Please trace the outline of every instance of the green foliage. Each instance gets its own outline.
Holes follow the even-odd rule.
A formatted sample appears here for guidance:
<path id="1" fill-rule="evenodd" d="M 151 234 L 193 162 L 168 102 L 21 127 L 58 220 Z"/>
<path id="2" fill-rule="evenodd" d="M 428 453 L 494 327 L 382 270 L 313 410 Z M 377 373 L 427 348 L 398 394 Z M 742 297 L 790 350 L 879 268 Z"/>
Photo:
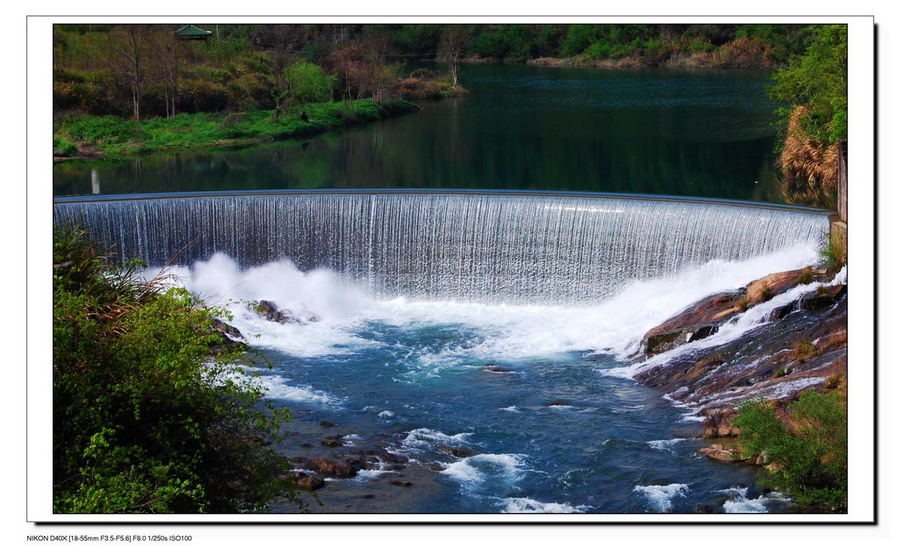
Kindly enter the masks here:
<path id="1" fill-rule="evenodd" d="M 137 138 L 141 135 L 140 124 L 135 121 L 115 116 L 91 117 L 87 116 L 73 118 L 62 125 L 62 131 L 74 139 L 101 145 L 119 143 L 125 143 Z"/>
<path id="2" fill-rule="evenodd" d="M 493 58 L 504 59 L 510 50 L 510 46 L 506 38 L 502 32 L 498 31 L 488 31 L 480 34 L 472 40 L 472 49 L 477 56 L 485 58 Z"/>
<path id="3" fill-rule="evenodd" d="M 812 268 L 807 267 L 802 270 L 801 274 L 797 277 L 797 284 L 810 284 L 813 280 L 813 273 Z"/>
<path id="4" fill-rule="evenodd" d="M 53 156 L 73 156 L 77 151 L 77 145 L 61 137 L 53 136 Z"/>
<path id="5" fill-rule="evenodd" d="M 330 100 L 337 81 L 335 76 L 325 74 L 319 66 L 301 60 L 285 68 L 284 74 L 288 87 L 290 97 L 302 105 Z"/>
<path id="6" fill-rule="evenodd" d="M 401 100 L 387 101 L 377 104 L 370 100 L 362 100 L 351 104 L 340 102 L 324 102 L 307 104 L 304 109 L 310 121 L 302 121 L 297 110 L 287 110 L 278 118 L 273 118 L 271 110 L 255 110 L 230 114 L 182 113 L 170 118 L 151 118 L 139 122 L 114 116 L 81 116 L 62 122 L 57 130 L 61 142 L 66 137 L 99 145 L 106 154 L 125 155 L 145 152 L 183 150 L 194 148 L 240 146 L 270 139 L 283 139 L 307 137 L 350 125 L 367 123 L 417 110 L 417 105 Z"/>
<path id="7" fill-rule="evenodd" d="M 54 230 L 53 422 L 53 487 L 55 512 L 136 513 L 243 512 L 261 510 L 280 496 L 302 505 L 293 482 L 285 478 L 290 464 L 268 445 L 289 413 L 275 410 L 263 402 L 259 382 L 241 370 L 242 354 L 217 348 L 223 340 L 212 328 L 212 318 L 224 315 L 199 303 L 184 290 L 161 291 L 153 284 L 137 279 L 138 261 L 121 266 L 112 265 L 101 247 L 81 228 L 66 226 Z"/>
<path id="8" fill-rule="evenodd" d="M 833 270 L 839 270 L 847 264 L 847 254 L 843 242 L 829 233 L 826 236 L 824 243 L 819 252 L 819 260 L 821 264 Z"/>
<path id="9" fill-rule="evenodd" d="M 391 42 L 403 51 L 415 56 L 428 56 L 437 51 L 439 39 L 443 30 L 443 26 L 430 24 L 412 24 L 408 25 L 400 25 L 399 29 L 395 30 Z"/>
<path id="10" fill-rule="evenodd" d="M 791 494 L 797 502 L 814 510 L 845 511 L 847 499 L 847 414 L 845 398 L 837 390 L 826 393 L 804 392 L 788 409 L 789 418 L 797 425 L 797 430 L 791 433 L 777 417 L 774 408 L 765 401 L 751 401 L 741 405 L 739 415 L 734 422 L 739 428 L 742 450 L 746 453 L 761 453 L 768 460 L 769 478 L 765 481 L 773 487 Z"/>
<path id="11" fill-rule="evenodd" d="M 599 38 L 601 25 L 571 25 L 561 45 L 561 54 L 568 56 L 573 56 L 581 53 Z"/>
<path id="12" fill-rule="evenodd" d="M 784 63 L 788 61 L 791 54 L 803 52 L 810 37 L 815 31 L 816 26 L 806 25 L 787 25 L 755 24 L 753 25 L 743 25 L 735 32 L 735 38 L 745 37 L 759 40 L 771 47 L 771 55 L 774 60 L 780 63 Z"/>
<path id="13" fill-rule="evenodd" d="M 801 123 L 806 133 L 825 144 L 830 144 L 847 137 L 847 25 L 826 25 L 813 28 L 811 41 L 804 54 L 792 59 L 789 66 L 775 72 L 773 76 L 776 82 L 769 92 L 774 100 L 796 106 L 803 106 L 807 109 Z"/>

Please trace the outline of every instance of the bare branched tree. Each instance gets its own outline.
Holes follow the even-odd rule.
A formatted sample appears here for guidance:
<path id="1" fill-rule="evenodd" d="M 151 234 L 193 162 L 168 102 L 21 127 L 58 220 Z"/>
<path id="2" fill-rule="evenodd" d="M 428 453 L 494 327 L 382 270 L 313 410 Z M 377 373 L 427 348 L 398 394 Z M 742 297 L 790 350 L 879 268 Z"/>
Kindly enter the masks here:
<path id="1" fill-rule="evenodd" d="M 129 89 L 131 95 L 132 115 L 135 120 L 140 120 L 140 103 L 151 81 L 149 68 L 153 29 L 148 25 L 123 25 L 118 27 L 111 33 L 108 48 L 103 56 L 107 66 L 116 81 Z"/>
<path id="2" fill-rule="evenodd" d="M 459 66 L 468 48 L 470 40 L 470 34 L 468 28 L 463 25 L 448 25 L 442 35 L 440 41 L 438 49 L 438 60 L 448 64 L 452 80 L 452 88 L 458 87 Z"/>

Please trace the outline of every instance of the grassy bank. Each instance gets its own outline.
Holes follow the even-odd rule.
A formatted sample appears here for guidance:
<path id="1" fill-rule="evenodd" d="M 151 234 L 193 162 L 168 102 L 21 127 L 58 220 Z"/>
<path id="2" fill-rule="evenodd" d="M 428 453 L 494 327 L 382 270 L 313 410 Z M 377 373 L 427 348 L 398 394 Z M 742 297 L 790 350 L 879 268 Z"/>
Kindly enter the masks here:
<path id="1" fill-rule="evenodd" d="M 309 137 L 340 128 L 367 123 L 418 110 L 417 105 L 401 100 L 386 101 L 378 105 L 369 99 L 353 102 L 333 102 L 309 104 L 303 110 L 297 109 L 276 118 L 272 109 L 218 114 L 204 113 L 182 114 L 169 118 L 160 117 L 139 121 L 113 116 L 80 115 L 67 118 L 57 123 L 54 130 L 54 157 L 61 159 L 84 156 L 123 156 L 156 152 L 247 146 L 269 141 Z"/>

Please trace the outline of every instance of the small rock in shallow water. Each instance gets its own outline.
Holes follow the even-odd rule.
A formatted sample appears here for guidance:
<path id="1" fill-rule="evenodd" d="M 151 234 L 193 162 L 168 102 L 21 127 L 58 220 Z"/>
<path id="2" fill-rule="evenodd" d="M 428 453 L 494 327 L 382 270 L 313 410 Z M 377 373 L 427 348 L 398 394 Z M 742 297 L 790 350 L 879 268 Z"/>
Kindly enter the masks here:
<path id="1" fill-rule="evenodd" d="M 332 436 L 324 438 L 321 442 L 321 445 L 328 447 L 340 447 L 344 445 L 343 441 L 341 436 Z"/>
<path id="2" fill-rule="evenodd" d="M 505 367 L 494 364 L 487 364 L 483 366 L 483 370 L 487 372 L 496 373 L 513 373 L 513 370 Z"/>
<path id="3" fill-rule="evenodd" d="M 451 455 L 458 458 L 465 458 L 473 456 L 476 453 L 471 449 L 463 447 L 445 445 L 447 444 L 442 444 L 437 446 L 437 450 Z"/>

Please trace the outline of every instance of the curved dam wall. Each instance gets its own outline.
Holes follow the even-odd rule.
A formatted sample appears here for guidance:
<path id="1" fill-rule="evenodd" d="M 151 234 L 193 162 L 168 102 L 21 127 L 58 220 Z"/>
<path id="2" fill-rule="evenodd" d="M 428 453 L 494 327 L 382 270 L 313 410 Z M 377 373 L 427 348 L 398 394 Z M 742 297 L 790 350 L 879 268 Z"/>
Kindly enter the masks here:
<path id="1" fill-rule="evenodd" d="M 326 267 L 350 278 L 374 295 L 437 299 L 580 303 L 610 297 L 629 280 L 664 277 L 715 259 L 741 260 L 805 244 L 816 249 L 829 227 L 827 211 L 751 203 L 595 194 L 360 191 L 314 191 L 56 199 L 53 221 L 79 220 L 123 257 L 138 257 L 152 266 L 187 264 L 223 251 L 245 267 L 287 257 L 303 271 Z"/>

